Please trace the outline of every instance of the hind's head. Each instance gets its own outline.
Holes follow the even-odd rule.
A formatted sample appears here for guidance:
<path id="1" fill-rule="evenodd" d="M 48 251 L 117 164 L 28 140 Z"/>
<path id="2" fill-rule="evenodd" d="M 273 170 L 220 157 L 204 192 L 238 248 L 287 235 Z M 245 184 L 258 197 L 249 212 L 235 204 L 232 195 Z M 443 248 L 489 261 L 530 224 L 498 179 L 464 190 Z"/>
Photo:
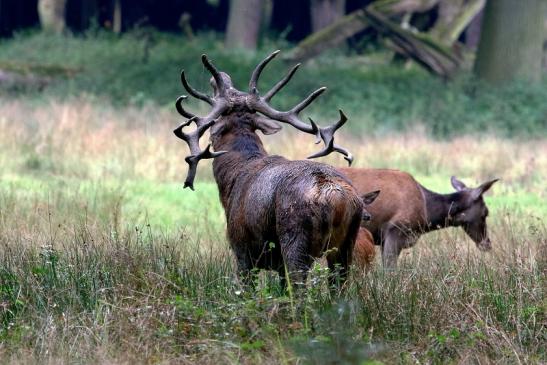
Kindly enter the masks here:
<path id="1" fill-rule="evenodd" d="M 452 175 L 451 184 L 458 193 L 458 202 L 456 210 L 452 216 L 453 225 L 462 227 L 467 234 L 476 244 L 480 250 L 487 251 L 492 248 L 491 242 L 487 230 L 486 219 L 489 213 L 488 209 L 482 195 L 491 188 L 493 184 L 500 179 L 495 179 L 488 181 L 475 188 L 469 188 L 462 182 Z"/>

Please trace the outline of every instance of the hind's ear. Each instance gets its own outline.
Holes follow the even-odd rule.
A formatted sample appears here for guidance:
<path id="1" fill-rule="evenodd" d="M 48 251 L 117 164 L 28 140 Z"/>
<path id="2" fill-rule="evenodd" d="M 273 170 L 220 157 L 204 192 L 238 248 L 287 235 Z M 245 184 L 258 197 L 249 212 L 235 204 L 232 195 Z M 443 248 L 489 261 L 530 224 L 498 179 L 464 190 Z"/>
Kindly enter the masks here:
<path id="1" fill-rule="evenodd" d="M 380 193 L 380 189 L 376 191 L 370 192 L 366 194 L 365 194 L 361 197 L 365 205 L 366 206 L 372 204 L 376 198 L 377 198 Z"/>
<path id="2" fill-rule="evenodd" d="M 451 183 L 453 187 L 456 191 L 461 191 L 466 189 L 467 187 L 463 182 L 459 180 L 454 176 L 452 176 L 451 179 Z"/>
<path id="3" fill-rule="evenodd" d="M 482 184 L 478 187 L 472 190 L 472 199 L 475 200 L 479 198 L 483 194 L 490 189 L 495 182 L 499 181 L 499 179 L 497 178 L 486 182 Z"/>
<path id="4" fill-rule="evenodd" d="M 257 117 L 254 121 L 254 125 L 256 129 L 260 130 L 264 135 L 269 135 L 274 134 L 281 130 L 283 128 L 278 123 L 271 119 L 263 117 Z"/>

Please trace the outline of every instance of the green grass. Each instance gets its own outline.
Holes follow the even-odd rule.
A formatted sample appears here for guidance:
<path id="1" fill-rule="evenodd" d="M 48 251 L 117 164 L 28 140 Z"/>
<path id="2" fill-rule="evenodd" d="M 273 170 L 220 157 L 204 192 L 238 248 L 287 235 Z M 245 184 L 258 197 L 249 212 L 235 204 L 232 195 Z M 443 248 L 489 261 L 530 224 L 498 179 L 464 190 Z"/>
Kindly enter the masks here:
<path id="1" fill-rule="evenodd" d="M 53 206 L 68 216 L 80 206 L 84 206 L 89 209 L 78 213 L 83 215 L 95 212 L 103 223 L 113 221 L 113 214 L 120 214 L 119 220 L 136 225 L 148 224 L 156 231 L 171 231 L 185 227 L 194 235 L 202 235 L 207 232 L 214 232 L 222 237 L 225 223 L 224 214 L 218 196 L 218 189 L 214 182 L 196 182 L 196 191 L 182 188 L 182 183 L 165 183 L 150 181 L 91 181 L 58 177 L 43 179 L 37 176 L 29 175 L 16 176 L 4 175 L 0 187 L 0 191 L 7 196 L 13 195 L 19 205 L 28 204 L 27 209 L 38 201 Z M 500 185 L 484 199 L 492 212 L 491 219 L 498 220 L 508 213 L 514 216 L 525 218 L 531 216 L 543 218 L 547 216 L 547 208 L 537 193 L 526 192 L 523 188 L 512 192 Z M 428 186 L 441 192 L 451 192 L 451 188 L 446 178 L 438 175 L 420 179 Z"/>
<path id="2" fill-rule="evenodd" d="M 335 118 L 339 108 L 344 109 L 352 121 L 347 127 L 361 134 L 385 135 L 393 131 L 406 131 L 421 127 L 433 135 L 442 137 L 480 132 L 508 136 L 543 137 L 547 135 L 547 82 L 536 85 L 517 82 L 501 88 L 492 88 L 478 84 L 465 72 L 456 80 L 446 83 L 415 67 L 404 69 L 397 65 L 379 64 L 374 56 L 347 56 L 339 52 L 332 52 L 326 56 L 304 65 L 291 83 L 275 98 L 274 103 L 278 108 L 289 108 L 319 86 L 328 86 L 328 92 L 321 96 L 321 101 L 310 108 L 311 113 L 325 123 L 324 118 Z M 277 48 L 289 50 L 291 45 L 281 41 L 268 41 L 255 53 L 238 50 L 226 51 L 219 36 L 214 34 L 203 34 L 191 41 L 176 35 L 154 33 L 150 57 L 146 62 L 142 59 L 144 42 L 135 32 L 118 37 L 107 33 L 92 33 L 82 36 L 49 36 L 37 33 L 23 34 L 11 40 L 0 40 L 0 68 L 15 69 L 35 69 L 38 74 L 65 67 L 70 71 L 68 77 L 59 77 L 60 71 L 53 72 L 54 81 L 44 90 L 32 92 L 32 88 L 0 90 L 4 95 L 16 95 L 24 91 L 26 97 L 50 95 L 65 98 L 84 94 L 120 105 L 142 105 L 152 103 L 171 106 L 177 96 L 184 93 L 178 78 L 181 69 L 185 69 L 191 84 L 202 90 L 209 90 L 208 81 L 210 76 L 200 62 L 200 54 L 207 53 L 219 68 L 228 72 L 238 87 L 245 89 L 252 69 L 260 59 Z M 276 59 L 263 74 L 259 88 L 264 91 L 283 76 L 290 66 Z"/>

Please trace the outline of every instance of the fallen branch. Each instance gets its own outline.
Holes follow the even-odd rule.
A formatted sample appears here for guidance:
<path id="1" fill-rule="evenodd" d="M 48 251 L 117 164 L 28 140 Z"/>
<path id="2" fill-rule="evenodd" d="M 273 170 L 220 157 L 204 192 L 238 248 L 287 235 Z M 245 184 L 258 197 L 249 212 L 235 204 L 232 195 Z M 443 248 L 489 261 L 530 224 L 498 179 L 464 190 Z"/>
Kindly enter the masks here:
<path id="1" fill-rule="evenodd" d="M 413 60 L 430 72 L 444 78 L 450 78 L 460 66 L 463 60 L 449 48 L 425 34 L 412 32 L 402 28 L 397 24 L 388 19 L 380 13 L 372 9 L 368 9 L 364 11 L 369 21 L 377 30 L 385 35 L 392 43 L 390 46 L 397 52 Z"/>
<path id="2" fill-rule="evenodd" d="M 347 15 L 325 28 L 308 36 L 297 45 L 284 59 L 290 61 L 302 62 L 314 57 L 326 50 L 337 46 L 344 42 L 348 38 L 362 31 L 371 26 L 365 14 L 365 9 L 371 9 L 381 13 L 386 16 L 391 16 L 401 14 L 416 12 L 423 12 L 429 10 L 437 4 L 440 0 L 380 0 Z"/>

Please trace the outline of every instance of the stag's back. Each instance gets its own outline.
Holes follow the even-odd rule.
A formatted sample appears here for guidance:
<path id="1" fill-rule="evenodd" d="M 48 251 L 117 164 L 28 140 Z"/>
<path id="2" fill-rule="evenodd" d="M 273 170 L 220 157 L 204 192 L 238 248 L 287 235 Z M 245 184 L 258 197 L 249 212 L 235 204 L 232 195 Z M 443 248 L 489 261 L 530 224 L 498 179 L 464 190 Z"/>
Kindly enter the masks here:
<path id="1" fill-rule="evenodd" d="M 327 165 L 310 161 L 290 161 L 278 156 L 269 156 L 264 158 L 257 169 L 247 177 L 245 174 L 240 175 L 232 192 L 232 196 L 237 196 L 238 208 L 228 215 L 229 221 L 236 215 L 238 223 L 255 236 L 265 237 L 268 229 L 275 227 L 284 231 L 290 226 L 294 229 L 293 235 L 297 236 L 305 231 L 314 232 L 313 247 L 309 247 L 311 256 L 318 256 L 324 250 L 327 243 L 330 247 L 337 246 L 348 239 L 352 226 L 358 225 L 363 207 L 361 199 L 349 181 L 335 169 Z"/>
<path id="2" fill-rule="evenodd" d="M 398 170 L 382 169 L 348 168 L 339 168 L 338 170 L 348 177 L 359 194 L 363 194 L 370 191 L 377 190 L 381 190 L 381 194 L 378 197 L 367 209 L 372 216 L 372 220 L 366 224 L 367 227 L 376 238 L 380 230 L 387 225 L 392 225 L 403 226 L 411 228 L 418 228 L 424 226 L 426 222 L 426 209 L 424 197 L 418 183 L 410 174 Z"/>

